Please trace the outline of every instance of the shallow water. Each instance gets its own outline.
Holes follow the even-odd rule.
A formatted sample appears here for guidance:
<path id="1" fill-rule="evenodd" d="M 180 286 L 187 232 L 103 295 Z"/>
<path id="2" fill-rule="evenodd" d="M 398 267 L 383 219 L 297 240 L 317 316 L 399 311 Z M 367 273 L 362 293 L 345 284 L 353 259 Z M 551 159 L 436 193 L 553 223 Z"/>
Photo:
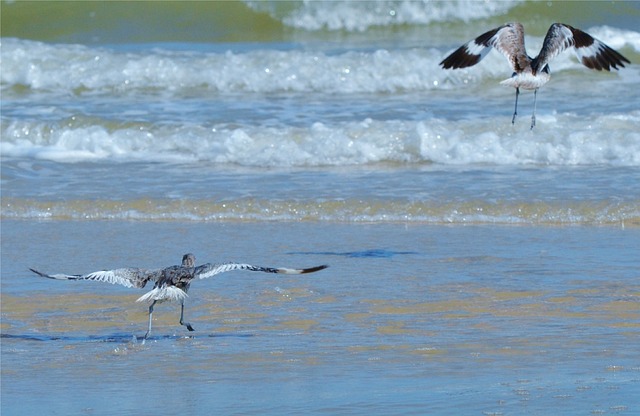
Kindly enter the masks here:
<path id="1" fill-rule="evenodd" d="M 638 230 L 612 227 L 558 227 L 377 225 L 283 224 L 218 224 L 4 221 L 3 226 L 2 302 L 3 412 L 26 414 L 42 410 L 42 399 L 32 394 L 38 390 L 56 413 L 152 413 L 292 413 L 479 414 L 541 413 L 585 414 L 632 413 L 640 407 L 640 358 L 636 346 L 640 338 Z M 282 277 L 244 272 L 227 273 L 209 281 L 194 282 L 185 313 L 197 332 L 190 333 L 178 325 L 178 306 L 164 303 L 156 308 L 152 338 L 143 344 L 140 338 L 146 329 L 146 306 L 134 302 L 141 292 L 97 283 L 41 280 L 27 271 L 28 266 L 49 270 L 55 263 L 73 273 L 95 270 L 97 261 L 148 267 L 176 263 L 176 248 L 165 243 L 167 236 L 184 236 L 201 261 L 235 259 L 258 264 L 304 266 L 329 262 L 330 269 L 303 277 Z M 87 255 L 60 261 L 58 257 L 77 250 Z M 51 241 L 70 240 L 68 244 L 51 245 Z M 117 237 L 118 245 L 102 243 Z M 23 244 L 25 232 L 34 240 Z M 170 388 L 172 395 L 157 395 Z"/>
<path id="2" fill-rule="evenodd" d="M 640 200 L 639 7 L 635 2 L 257 2 L 162 2 L 151 6 L 133 2 L 20 2 L 2 2 L 0 81 L 2 370 L 2 414 L 425 414 L 635 414 L 640 410 L 639 295 Z M 560 20 L 585 30 L 625 55 L 633 63 L 612 74 L 587 70 L 568 52 L 552 61 L 552 79 L 538 94 L 536 128 L 529 130 L 533 94 L 521 94 L 518 119 L 511 126 L 514 92 L 498 83 L 511 74 L 501 55 L 492 52 L 481 64 L 464 71 L 443 71 L 438 64 L 454 48 L 489 29 L 514 19 L 524 22 L 530 54 L 539 47 L 550 23 Z M 152 268 L 176 264 L 185 252 L 193 252 L 200 262 L 240 261 L 258 265 L 304 267 L 328 263 L 331 268 L 302 278 L 237 272 L 194 283 L 184 312 L 197 331 L 190 333 L 178 324 L 179 307 L 167 303 L 155 308 L 152 338 L 143 344 L 148 306 L 134 302 L 144 292 L 91 282 L 64 282 L 37 278 L 28 267 L 51 273 L 81 273 L 126 266 Z"/>

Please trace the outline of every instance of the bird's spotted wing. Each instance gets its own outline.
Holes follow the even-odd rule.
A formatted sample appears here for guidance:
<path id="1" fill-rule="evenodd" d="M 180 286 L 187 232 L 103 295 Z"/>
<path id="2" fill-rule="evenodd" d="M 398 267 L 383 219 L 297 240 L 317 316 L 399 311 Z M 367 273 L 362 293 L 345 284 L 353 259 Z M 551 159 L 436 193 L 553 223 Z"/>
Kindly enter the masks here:
<path id="1" fill-rule="evenodd" d="M 268 273 L 291 274 L 303 274 L 315 272 L 327 268 L 327 265 L 323 265 L 304 269 L 278 268 L 264 267 L 238 263 L 230 263 L 212 264 L 208 263 L 197 267 L 195 270 L 195 277 L 202 279 L 211 277 L 217 274 L 235 270 L 241 270 L 256 271 Z"/>
<path id="2" fill-rule="evenodd" d="M 506 57 L 514 71 L 518 72 L 528 64 L 530 60 L 527 55 L 524 44 L 524 31 L 523 26 L 519 23 L 510 23 L 491 30 L 466 43 L 448 56 L 439 64 L 445 69 L 453 69 L 469 67 L 475 65 L 483 59 L 493 47 L 500 52 Z"/>
<path id="3" fill-rule="evenodd" d="M 534 70 L 541 69 L 560 53 L 572 46 L 580 62 L 588 68 L 598 70 L 604 70 L 619 69 L 618 67 L 625 67 L 624 62 L 630 63 L 629 60 L 616 51 L 587 33 L 562 23 L 554 23 L 549 29 L 545 38 L 542 49 L 538 57 L 534 61 Z"/>
<path id="4" fill-rule="evenodd" d="M 134 268 L 119 268 L 119 269 L 99 271 L 83 275 L 47 274 L 38 271 L 34 269 L 29 269 L 40 276 L 52 279 L 65 280 L 90 280 L 114 284 L 118 284 L 127 287 L 143 288 L 149 280 L 155 281 L 161 275 L 160 270 L 150 270 Z"/>

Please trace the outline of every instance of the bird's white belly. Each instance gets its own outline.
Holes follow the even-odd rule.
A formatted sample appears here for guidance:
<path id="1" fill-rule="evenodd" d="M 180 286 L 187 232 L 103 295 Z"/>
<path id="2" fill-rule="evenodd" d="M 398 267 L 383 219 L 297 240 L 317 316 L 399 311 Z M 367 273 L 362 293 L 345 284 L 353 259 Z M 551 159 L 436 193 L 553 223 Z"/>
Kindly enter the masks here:
<path id="1" fill-rule="evenodd" d="M 533 90 L 538 88 L 544 85 L 548 82 L 550 78 L 549 74 L 545 72 L 541 72 L 535 75 L 530 72 L 522 72 L 511 77 L 501 82 L 502 85 L 506 85 L 515 88 L 520 88 L 529 90 Z"/>

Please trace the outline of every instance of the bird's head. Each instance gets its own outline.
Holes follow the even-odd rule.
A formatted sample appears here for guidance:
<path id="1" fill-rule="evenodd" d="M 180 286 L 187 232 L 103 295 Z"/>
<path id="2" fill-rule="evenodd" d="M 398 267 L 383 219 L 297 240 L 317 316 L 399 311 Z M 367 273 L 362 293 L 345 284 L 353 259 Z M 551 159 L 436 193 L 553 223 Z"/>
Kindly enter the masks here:
<path id="1" fill-rule="evenodd" d="M 192 253 L 188 253 L 184 255 L 182 259 L 182 266 L 185 267 L 191 268 L 195 267 L 195 257 Z"/>

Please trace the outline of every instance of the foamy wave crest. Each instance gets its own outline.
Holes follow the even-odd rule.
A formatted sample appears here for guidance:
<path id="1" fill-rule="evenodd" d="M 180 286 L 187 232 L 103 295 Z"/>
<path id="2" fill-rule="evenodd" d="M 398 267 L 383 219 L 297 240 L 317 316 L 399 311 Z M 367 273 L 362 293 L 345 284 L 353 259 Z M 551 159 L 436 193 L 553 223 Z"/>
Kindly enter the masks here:
<path id="1" fill-rule="evenodd" d="M 573 115 L 539 115 L 536 130 L 529 131 L 528 120 L 522 120 L 513 127 L 507 117 L 454 121 L 435 118 L 421 121 L 379 121 L 368 119 L 362 121 L 331 124 L 316 123 L 309 127 L 217 126 L 187 125 L 172 126 L 138 125 L 134 127 L 110 128 L 96 124 L 92 118 L 85 125 L 70 127 L 66 124 L 16 121 L 2 124 L 2 140 L 0 149 L 4 157 L 29 157 L 65 162 L 105 160 L 118 161 L 202 162 L 251 166 L 334 166 L 367 164 L 383 162 L 516 165 L 527 164 L 640 166 L 640 111 L 622 115 L 614 114 L 595 116 L 586 121 L 582 117 Z"/>
<path id="2" fill-rule="evenodd" d="M 387 93 L 434 90 L 449 85 L 464 84 L 484 79 L 510 76 L 510 72 L 501 54 L 492 53 L 478 66 L 466 70 L 444 71 L 438 64 L 449 50 L 413 49 L 362 51 L 349 51 L 335 54 L 318 51 L 294 50 L 258 50 L 241 53 L 186 52 L 155 50 L 135 53 L 93 48 L 77 45 L 54 45 L 15 39 L 3 39 L 1 51 L 2 70 L 0 76 L 4 95 L 13 88 L 81 96 L 92 93 L 115 94 L 123 96 L 144 93 L 178 98 L 213 92 L 253 92 L 258 93 L 309 92 L 349 94 L 354 93 Z M 603 32 L 603 41 L 613 40 L 640 49 L 640 41 L 610 29 Z M 564 53 L 554 61 L 553 72 L 581 67 L 571 53 Z M 637 70 L 629 68 L 621 72 L 621 77 L 633 72 L 637 81 Z M 542 38 L 536 38 L 532 43 L 533 49 L 541 44 Z"/>
<path id="3" fill-rule="evenodd" d="M 441 54 L 435 50 L 416 50 L 393 52 L 382 50 L 370 52 L 348 52 L 332 55 L 321 52 L 264 50 L 241 53 L 217 53 L 154 51 L 139 53 L 125 53 L 76 45 L 54 45 L 6 38 L 2 43 L 2 70 L 0 78 L 4 88 L 19 86 L 37 90 L 57 91 L 74 94 L 83 94 L 91 91 L 122 94 L 146 92 L 156 92 L 166 95 L 172 95 L 184 91 L 191 94 L 197 91 L 274 93 L 281 92 L 325 92 L 332 93 L 385 92 L 433 89 L 447 76 L 436 66 Z"/>
<path id="4" fill-rule="evenodd" d="M 362 32 L 373 26 L 391 26 L 413 24 L 428 24 L 434 22 L 445 22 L 458 20 L 467 21 L 475 19 L 480 19 L 504 13 L 522 1 L 515 0 L 494 2 L 483 2 L 472 0 L 458 0 L 446 1 L 424 0 L 420 1 L 412 0 L 360 1 L 345 0 L 341 1 L 327 1 L 305 0 L 295 6 L 292 11 L 280 12 L 273 5 L 263 2 L 247 2 L 250 6 L 259 11 L 267 11 L 274 17 L 282 20 L 284 24 L 293 27 L 313 31 L 325 29 L 332 30 L 341 30 Z"/>

